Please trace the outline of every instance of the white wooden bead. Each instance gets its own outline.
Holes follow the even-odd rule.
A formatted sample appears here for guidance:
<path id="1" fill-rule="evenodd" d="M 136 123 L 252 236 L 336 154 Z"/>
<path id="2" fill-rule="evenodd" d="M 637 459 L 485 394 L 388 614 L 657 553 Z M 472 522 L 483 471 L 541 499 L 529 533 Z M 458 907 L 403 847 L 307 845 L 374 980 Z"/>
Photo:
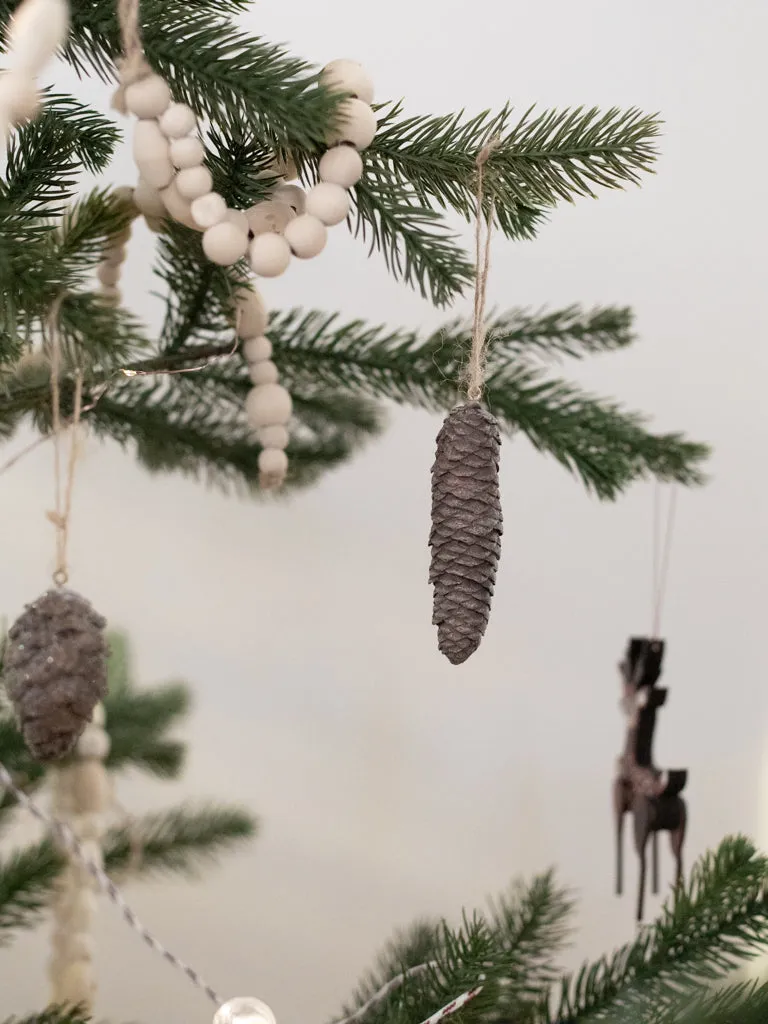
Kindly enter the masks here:
<path id="1" fill-rule="evenodd" d="M 203 163 L 205 155 L 204 146 L 199 138 L 192 136 L 181 138 L 174 138 L 170 144 L 170 158 L 175 167 L 181 170 L 199 166 Z"/>
<path id="2" fill-rule="evenodd" d="M 349 93 L 368 104 L 372 102 L 374 95 L 374 86 L 371 78 L 360 63 L 346 59 L 338 59 L 331 62 L 322 69 L 320 80 L 324 86 L 335 91 Z"/>
<path id="3" fill-rule="evenodd" d="M 365 149 L 373 140 L 377 127 L 377 121 L 376 116 L 369 105 L 358 99 L 351 98 L 343 101 L 339 106 L 336 123 L 331 130 L 329 137 L 329 143 L 348 143 L 353 145 L 359 150 Z"/>
<path id="4" fill-rule="evenodd" d="M 286 427 L 279 425 L 264 426 L 258 430 L 258 439 L 260 443 L 264 448 L 275 449 L 284 449 L 288 446 L 289 440 L 289 433 Z"/>
<path id="5" fill-rule="evenodd" d="M 76 752 L 79 757 L 86 759 L 94 758 L 103 761 L 109 753 L 111 741 L 109 736 L 101 727 L 88 727 L 79 739 L 76 746 Z"/>
<path id="6" fill-rule="evenodd" d="M 175 221 L 195 230 L 199 232 L 203 230 L 193 218 L 190 202 L 182 197 L 179 193 L 174 181 L 160 193 L 165 207 L 168 213 Z"/>
<path id="7" fill-rule="evenodd" d="M 284 236 L 292 252 L 299 258 L 306 259 L 316 256 L 323 250 L 327 239 L 327 231 L 325 225 L 315 217 L 308 214 L 303 214 L 295 219 L 287 226 Z"/>
<path id="8" fill-rule="evenodd" d="M 134 158 L 143 179 L 150 185 L 159 189 L 166 187 L 174 177 L 175 170 L 170 160 L 168 141 L 160 131 L 156 119 L 139 120 L 135 128 L 133 142 L 133 150 Z"/>
<path id="9" fill-rule="evenodd" d="M 159 190 L 150 185 L 144 179 L 140 179 L 134 191 L 133 200 L 136 206 L 144 216 L 165 218 L 166 214 L 166 208 Z"/>
<path id="10" fill-rule="evenodd" d="M 82 839 L 97 839 L 103 835 L 105 831 L 105 821 L 102 813 L 89 813 L 87 814 L 74 814 L 70 819 L 70 825 L 77 836 Z"/>
<path id="11" fill-rule="evenodd" d="M 250 230 L 249 222 L 246 214 L 244 211 L 228 208 L 226 216 L 226 221 L 237 226 L 242 233 L 247 236 Z"/>
<path id="12" fill-rule="evenodd" d="M 269 278 L 281 275 L 287 268 L 290 262 L 291 254 L 290 247 L 282 236 L 271 232 L 266 232 L 255 237 L 250 245 L 249 256 L 250 264 L 254 272 L 260 276 Z"/>
<path id="13" fill-rule="evenodd" d="M 298 215 L 305 212 L 305 208 L 307 195 L 301 187 L 297 185 L 282 185 L 275 189 L 272 197 L 275 201 L 285 203 Z"/>
<path id="14" fill-rule="evenodd" d="M 79 1005 L 85 1001 L 89 1002 L 95 986 L 90 962 L 84 961 L 76 961 L 65 968 L 55 979 L 54 1000 L 59 1005 Z"/>
<path id="15" fill-rule="evenodd" d="M 11 17 L 7 32 L 7 53 L 14 67 L 25 70 L 32 75 L 37 75 L 65 42 L 67 37 L 69 24 L 69 8 L 66 0 L 24 0 Z"/>
<path id="16" fill-rule="evenodd" d="M 255 385 L 259 385 L 277 383 L 279 378 L 278 368 L 274 362 L 270 360 L 262 360 L 264 361 L 254 362 L 249 367 L 249 374 L 251 382 Z"/>
<path id="17" fill-rule="evenodd" d="M 6 112 L 8 117 L 12 123 L 17 124 L 30 119 L 35 115 L 40 106 L 40 95 L 33 77 L 24 70 L 4 72 L 0 76 L 0 109 Z"/>
<path id="18" fill-rule="evenodd" d="M 100 292 L 100 296 L 103 302 L 107 305 L 114 306 L 118 306 L 122 299 L 122 295 L 120 289 L 114 286 L 104 286 Z"/>
<path id="19" fill-rule="evenodd" d="M 198 226 L 205 229 L 213 226 L 226 218 L 227 208 L 225 201 L 218 193 L 210 192 L 194 200 L 191 205 L 192 216 Z"/>
<path id="20" fill-rule="evenodd" d="M 119 266 L 124 262 L 127 257 L 127 252 L 125 246 L 121 245 L 113 245 L 104 250 L 102 264 L 110 266 Z"/>
<path id="21" fill-rule="evenodd" d="M 119 266 L 115 266 L 107 263 L 102 263 L 99 267 L 97 272 L 98 278 L 101 284 L 107 286 L 114 286 L 119 282 L 121 274 Z"/>
<path id="22" fill-rule="evenodd" d="M 268 323 L 268 313 L 261 295 L 254 289 L 239 291 L 235 301 L 235 314 L 234 318 L 238 336 L 243 339 L 254 339 L 263 335 Z"/>
<path id="23" fill-rule="evenodd" d="M 289 422 L 292 411 L 292 403 L 290 394 L 283 386 L 275 383 L 257 386 L 249 391 L 246 401 L 246 412 L 251 426 L 257 429 L 262 427 L 274 425 L 284 425 Z"/>
<path id="24" fill-rule="evenodd" d="M 210 261 L 221 266 L 230 266 L 243 258 L 248 250 L 249 242 L 248 235 L 229 220 L 225 220 L 206 230 L 203 236 L 203 250 Z"/>
<path id="25" fill-rule="evenodd" d="M 262 335 L 248 338 L 244 343 L 243 348 L 243 353 L 247 363 L 251 364 L 270 359 L 272 355 L 273 349 L 271 341 L 266 337 Z"/>
<path id="26" fill-rule="evenodd" d="M 154 74 L 131 84 L 125 89 L 125 103 L 128 110 L 139 119 L 148 119 L 160 117 L 168 107 L 171 101 L 171 95 L 169 87 L 161 76 Z"/>
<path id="27" fill-rule="evenodd" d="M 99 703 L 94 708 L 92 715 L 91 714 L 90 726 L 104 727 L 106 723 L 106 712 L 103 704 Z"/>
<path id="28" fill-rule="evenodd" d="M 85 931 L 70 931 L 64 932 L 58 931 L 54 933 L 52 944 L 56 951 L 66 954 L 68 963 L 74 960 L 92 960 L 94 949 L 93 937 Z"/>
<path id="29" fill-rule="evenodd" d="M 182 197 L 191 201 L 212 192 L 213 182 L 211 172 L 203 165 L 181 170 L 177 174 L 175 180 L 176 188 Z"/>
<path id="30" fill-rule="evenodd" d="M 103 765 L 95 760 L 88 760 L 77 765 L 77 772 L 73 775 L 71 780 L 73 801 L 82 813 L 95 813 L 101 811 L 109 805 L 109 781 Z"/>
<path id="31" fill-rule="evenodd" d="M 193 110 L 184 103 L 171 103 L 162 115 L 159 121 L 160 130 L 171 139 L 179 139 L 190 134 L 197 127 L 197 118 Z"/>
<path id="32" fill-rule="evenodd" d="M 258 203 L 245 212 L 249 222 L 251 232 L 256 236 L 260 235 L 266 232 L 282 233 L 290 222 L 295 217 L 295 213 L 289 204 L 275 200 L 268 200 Z"/>
<path id="33" fill-rule="evenodd" d="M 331 226 L 341 223 L 347 217 L 350 207 L 350 198 L 348 193 L 343 187 L 327 182 L 320 182 L 311 189 L 307 196 L 306 212 L 316 217 L 327 226 Z"/>
<path id="34" fill-rule="evenodd" d="M 99 839 L 94 838 L 92 839 L 85 839 L 81 841 L 81 853 L 90 861 L 100 865 L 103 863 L 103 850 Z M 87 868 L 81 865 L 76 865 L 76 868 L 87 871 L 86 877 L 90 877 L 90 873 Z M 100 770 L 104 773 L 104 767 L 99 765 Z"/>
<path id="35" fill-rule="evenodd" d="M 319 164 L 319 173 L 321 181 L 330 183 L 349 188 L 356 184 L 362 176 L 363 170 L 363 160 L 355 148 L 349 145 L 338 145 L 328 150 L 322 157 Z"/>
<path id="36" fill-rule="evenodd" d="M 95 893 L 90 889 L 84 889 L 75 894 L 66 893 L 60 905 L 61 916 L 67 920 L 73 932 L 80 932 L 88 929 L 97 910 L 97 899 Z"/>
<path id="37" fill-rule="evenodd" d="M 259 453 L 258 465 L 261 476 L 268 478 L 264 482 L 268 484 L 277 484 L 281 483 L 287 473 L 288 465 L 288 458 L 284 450 L 275 448 L 265 448 Z"/>

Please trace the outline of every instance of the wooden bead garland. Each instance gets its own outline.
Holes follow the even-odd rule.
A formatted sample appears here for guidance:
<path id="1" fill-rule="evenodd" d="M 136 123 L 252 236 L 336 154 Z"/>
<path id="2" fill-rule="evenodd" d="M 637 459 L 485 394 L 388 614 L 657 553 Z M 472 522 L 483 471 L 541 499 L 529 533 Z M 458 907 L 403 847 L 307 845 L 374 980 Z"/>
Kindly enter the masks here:
<path id="1" fill-rule="evenodd" d="M 40 96 L 36 83 L 37 77 L 56 52 L 66 41 L 69 24 L 69 8 L 66 0 L 24 0 L 11 17 L 7 33 L 7 70 L 0 74 L 0 138 L 4 148 L 11 128 L 35 116 L 40 106 Z"/>
<path id="2" fill-rule="evenodd" d="M 52 1004 L 72 1006 L 80 1005 L 87 1011 L 92 1008 L 95 991 L 95 983 L 92 963 L 93 955 L 92 930 L 96 908 L 95 881 L 79 862 L 70 858 L 60 882 L 53 906 L 53 955 L 49 966 Z M 106 831 L 106 817 L 111 800 L 110 782 L 105 762 L 110 746 L 109 737 L 104 728 L 105 715 L 102 705 L 97 705 L 91 721 L 78 741 L 73 757 L 52 770 L 54 816 L 68 825 L 83 846 L 89 858 L 101 867 L 103 863 L 101 842 Z"/>

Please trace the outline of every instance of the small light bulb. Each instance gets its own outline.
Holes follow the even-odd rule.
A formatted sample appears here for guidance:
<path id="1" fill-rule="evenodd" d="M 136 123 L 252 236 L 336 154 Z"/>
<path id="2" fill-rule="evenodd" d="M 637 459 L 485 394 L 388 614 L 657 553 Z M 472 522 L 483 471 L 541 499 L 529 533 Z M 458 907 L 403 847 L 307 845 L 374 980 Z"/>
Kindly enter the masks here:
<path id="1" fill-rule="evenodd" d="M 213 1020 L 213 1024 L 277 1024 L 275 1015 L 269 1006 L 260 1000 L 252 997 L 237 997 L 223 1004 L 216 1013 Z"/>
<path id="2" fill-rule="evenodd" d="M 121 371 L 124 376 L 129 377 L 134 377 L 137 375 L 137 371 L 130 369 L 122 369 Z"/>

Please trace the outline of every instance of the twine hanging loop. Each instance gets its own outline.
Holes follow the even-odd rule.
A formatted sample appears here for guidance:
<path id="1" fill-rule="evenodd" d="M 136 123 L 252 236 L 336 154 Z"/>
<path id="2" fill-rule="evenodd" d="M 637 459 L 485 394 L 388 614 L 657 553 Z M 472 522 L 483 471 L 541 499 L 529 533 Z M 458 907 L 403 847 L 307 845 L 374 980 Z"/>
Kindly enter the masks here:
<path id="1" fill-rule="evenodd" d="M 489 200 L 487 213 L 484 212 L 485 197 L 484 192 L 484 176 L 485 166 L 490 157 L 502 142 L 499 136 L 494 136 L 480 151 L 476 159 L 476 228 L 475 233 L 476 271 L 471 349 L 467 370 L 467 396 L 472 401 L 479 401 L 482 395 L 484 380 L 488 337 L 485 319 L 486 293 L 490 267 L 490 248 L 495 206 L 493 198 Z"/>
<path id="2" fill-rule="evenodd" d="M 118 0 L 117 12 L 122 44 L 123 58 L 118 62 L 119 76 L 119 86 L 112 98 L 112 107 L 121 114 L 126 115 L 125 90 L 131 85 L 149 76 L 153 72 L 144 55 L 139 14 L 140 0 Z"/>

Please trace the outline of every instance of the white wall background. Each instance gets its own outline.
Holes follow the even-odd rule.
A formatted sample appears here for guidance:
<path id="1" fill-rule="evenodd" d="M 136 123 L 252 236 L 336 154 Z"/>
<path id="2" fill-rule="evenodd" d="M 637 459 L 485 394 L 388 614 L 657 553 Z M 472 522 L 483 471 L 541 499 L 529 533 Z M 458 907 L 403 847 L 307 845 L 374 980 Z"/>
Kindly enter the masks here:
<path id="1" fill-rule="evenodd" d="M 510 877 L 556 864 L 581 897 L 577 960 L 632 936 L 633 898 L 613 899 L 609 784 L 622 735 L 615 664 L 629 633 L 649 628 L 652 487 L 638 486 L 616 506 L 601 506 L 523 440 L 507 443 L 502 467 L 506 538 L 492 622 L 483 646 L 466 667 L 453 669 L 437 654 L 426 578 L 429 472 L 438 420 L 398 411 L 388 434 L 362 457 L 289 505 L 270 507 L 225 499 L 177 478 L 150 479 L 115 449 L 91 446 L 78 478 L 73 528 L 73 583 L 134 639 L 141 680 L 188 677 L 197 693 L 190 768 L 182 788 L 125 783 L 123 801 L 139 809 L 186 795 L 246 802 L 264 817 L 259 843 L 193 888 L 179 881 L 130 891 L 141 917 L 226 994 L 257 994 L 271 1002 L 283 1024 L 313 1024 L 333 1013 L 390 930 L 425 912 L 453 914 L 505 886 Z M 535 244 L 496 244 L 489 299 L 497 306 L 617 302 L 635 307 L 640 341 L 634 350 L 574 370 L 590 387 L 650 412 L 661 429 L 679 428 L 716 445 L 708 488 L 681 496 L 664 626 L 670 644 L 665 679 L 671 690 L 658 733 L 659 763 L 690 767 L 688 860 L 729 832 L 741 830 L 768 841 L 765 801 L 764 617 L 768 592 L 766 449 L 765 163 L 768 152 L 762 125 L 768 9 L 754 0 L 633 4 L 594 0 L 391 1 L 384 7 L 263 0 L 248 17 L 249 27 L 319 63 L 345 54 L 360 59 L 373 71 L 381 97 L 406 97 L 408 111 L 433 113 L 514 104 L 629 106 L 661 111 L 667 123 L 657 175 L 637 189 L 560 210 Z M 269 286 L 272 305 L 304 304 L 389 323 L 433 326 L 441 316 L 387 277 L 382 262 L 337 230 L 324 257 Z M 210 1020 L 206 1002 L 140 944 L 105 905 L 99 938 L 100 1014 L 115 1019 L 178 1024 Z M 42 449 L 3 478 L 3 610 L 12 617 L 47 584 L 54 539 L 43 513 L 51 499 L 50 452 Z M 3 1013 L 42 1006 L 47 935 L 43 931 L 2 956 Z M 148 316 L 151 279 L 137 245 L 129 266 L 128 299 Z M 77 88 L 107 110 L 108 91 L 88 82 Z M 132 181 L 130 162 L 124 153 L 113 178 Z"/>

